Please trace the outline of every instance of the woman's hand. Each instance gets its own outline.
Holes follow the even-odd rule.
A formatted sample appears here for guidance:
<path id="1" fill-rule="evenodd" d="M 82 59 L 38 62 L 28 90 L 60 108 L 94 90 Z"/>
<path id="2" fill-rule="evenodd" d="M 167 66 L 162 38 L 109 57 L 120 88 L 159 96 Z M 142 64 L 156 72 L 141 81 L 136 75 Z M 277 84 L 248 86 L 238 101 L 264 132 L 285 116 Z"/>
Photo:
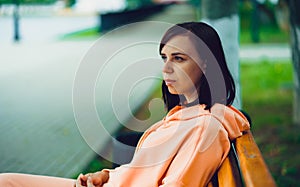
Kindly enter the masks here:
<path id="1" fill-rule="evenodd" d="M 80 174 L 78 177 L 74 185 L 74 187 L 102 187 L 102 185 L 108 181 L 109 177 L 109 172 L 107 171 L 100 171 L 100 172 L 85 174 L 86 175 Z"/>

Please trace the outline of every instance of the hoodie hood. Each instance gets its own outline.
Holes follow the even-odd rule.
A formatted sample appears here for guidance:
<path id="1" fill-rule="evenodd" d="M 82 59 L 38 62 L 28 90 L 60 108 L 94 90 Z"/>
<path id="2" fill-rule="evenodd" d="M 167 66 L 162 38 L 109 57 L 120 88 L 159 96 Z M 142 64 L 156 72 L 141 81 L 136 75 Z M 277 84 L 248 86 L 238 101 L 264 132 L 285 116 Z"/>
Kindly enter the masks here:
<path id="1" fill-rule="evenodd" d="M 227 131 L 229 139 L 233 140 L 242 135 L 244 131 L 245 131 L 250 129 L 250 125 L 246 117 L 237 109 L 232 106 L 227 106 L 220 104 L 214 104 L 216 105 L 212 106 L 210 110 L 205 110 L 205 105 L 197 105 L 189 107 L 179 106 L 174 107 L 167 115 L 164 120 L 167 121 L 183 121 L 193 119 L 197 117 L 199 117 L 209 115 L 213 117 L 219 121 L 225 129 Z"/>

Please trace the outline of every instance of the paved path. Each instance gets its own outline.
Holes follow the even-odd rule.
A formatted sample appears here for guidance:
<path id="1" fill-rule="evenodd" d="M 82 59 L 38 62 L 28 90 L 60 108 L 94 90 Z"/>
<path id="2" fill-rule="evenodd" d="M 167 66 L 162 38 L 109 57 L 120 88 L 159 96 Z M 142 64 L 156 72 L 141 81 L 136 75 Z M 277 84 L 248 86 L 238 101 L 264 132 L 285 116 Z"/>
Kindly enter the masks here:
<path id="1" fill-rule="evenodd" d="M 291 53 L 290 46 L 287 44 L 260 44 L 256 45 L 252 44 L 250 45 L 246 45 L 240 46 L 240 58 L 242 61 L 251 62 L 249 63 L 257 62 L 261 61 L 263 59 L 267 60 L 271 62 L 278 62 L 283 60 L 286 61 L 287 59 L 291 59 Z"/>
<path id="2" fill-rule="evenodd" d="M 0 112 L 0 146 L 1 150 L 0 155 L 0 171 L 19 172 L 25 172 L 70 177 L 84 167 L 86 162 L 90 160 L 94 154 L 85 143 L 80 135 L 73 117 L 72 108 L 72 84 L 79 61 L 89 46 L 90 42 L 73 43 L 66 42 L 62 43 L 48 43 L 47 45 L 33 44 L 27 44 L 7 46 L 0 46 L 0 48 L 5 48 L 5 52 L 0 57 L 1 66 L 0 73 L 0 84 L 1 90 L 0 105 L 2 106 Z"/>
<path id="3" fill-rule="evenodd" d="M 80 64 L 81 60 L 93 43 L 95 41 L 87 41 L 65 42 L 53 41 L 53 36 L 57 36 L 59 28 L 51 28 L 55 22 L 51 17 L 46 24 L 46 18 L 40 18 L 42 28 L 46 32 L 49 26 L 49 33 L 41 33 L 33 28 L 25 35 L 25 27 L 23 28 L 24 32 L 24 40 L 18 44 L 14 44 L 10 42 L 10 36 L 0 37 L 0 91 L 0 107 L 0 172 L 18 172 L 60 176 L 65 177 L 72 177 L 78 174 L 96 154 L 87 144 L 83 139 L 75 122 L 72 105 L 72 89 L 76 71 Z M 161 31 L 157 30 L 153 32 L 150 25 L 144 24 L 108 39 L 105 44 L 105 48 L 113 47 L 121 42 L 127 42 L 132 37 L 143 39 L 145 36 L 161 37 Z M 161 14 L 152 19 L 173 22 L 191 20 L 193 16 L 188 7 L 174 7 Z M 100 105 L 111 124 L 109 124 L 112 131 L 116 130 L 119 125 L 110 120 L 111 112 L 108 105 Z M 96 144 L 104 145 L 105 141 L 102 132 L 97 132 Z M 84 19 L 74 17 L 72 23 L 86 27 Z M 147 55 L 149 50 L 140 50 L 137 54 Z M 121 60 L 125 62 L 130 61 L 130 57 Z M 147 89 L 139 89 L 142 93 L 147 92 Z M 62 21 L 59 26 L 67 28 Z M 0 24 L 3 24 L 3 19 L 0 19 Z M 33 24 L 37 19 L 31 20 Z M 9 39 L 5 41 L 1 41 L 3 39 Z M 82 101 L 86 101 L 83 96 Z"/>

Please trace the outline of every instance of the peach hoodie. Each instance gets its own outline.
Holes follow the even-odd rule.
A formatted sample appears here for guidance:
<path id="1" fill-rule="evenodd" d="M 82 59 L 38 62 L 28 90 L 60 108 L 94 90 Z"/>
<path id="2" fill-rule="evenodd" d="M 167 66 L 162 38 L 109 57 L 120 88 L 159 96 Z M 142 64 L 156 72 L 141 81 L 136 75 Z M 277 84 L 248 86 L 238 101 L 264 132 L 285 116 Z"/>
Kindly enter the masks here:
<path id="1" fill-rule="evenodd" d="M 156 123 L 145 132 L 138 143 L 133 159 L 130 163 L 109 171 L 109 181 L 102 186 L 106 187 L 170 187 L 193 187 L 206 186 L 215 172 L 226 157 L 230 149 L 230 141 L 242 135 L 242 131 L 249 129 L 249 124 L 245 116 L 235 108 L 225 106 L 220 104 L 216 104 L 209 110 L 204 110 L 205 105 L 197 105 L 189 107 L 177 106 L 172 109 L 163 120 Z"/>

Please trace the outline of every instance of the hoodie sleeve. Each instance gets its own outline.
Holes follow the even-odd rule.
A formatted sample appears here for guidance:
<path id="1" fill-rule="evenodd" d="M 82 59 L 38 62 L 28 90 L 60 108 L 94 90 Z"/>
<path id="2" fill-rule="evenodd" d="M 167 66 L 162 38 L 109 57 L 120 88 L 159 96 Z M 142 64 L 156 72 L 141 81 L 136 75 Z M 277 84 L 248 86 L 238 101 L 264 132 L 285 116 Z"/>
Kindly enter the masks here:
<path id="1" fill-rule="evenodd" d="M 206 116 L 205 123 L 197 125 L 191 131 L 189 135 L 184 142 L 181 149 L 178 150 L 178 152 L 171 163 L 166 173 L 162 183 L 161 187 L 170 187 L 168 186 L 177 187 L 187 187 L 206 186 L 215 172 L 219 167 L 223 161 L 226 157 L 230 149 L 230 143 L 227 132 L 218 120 L 210 116 Z"/>

